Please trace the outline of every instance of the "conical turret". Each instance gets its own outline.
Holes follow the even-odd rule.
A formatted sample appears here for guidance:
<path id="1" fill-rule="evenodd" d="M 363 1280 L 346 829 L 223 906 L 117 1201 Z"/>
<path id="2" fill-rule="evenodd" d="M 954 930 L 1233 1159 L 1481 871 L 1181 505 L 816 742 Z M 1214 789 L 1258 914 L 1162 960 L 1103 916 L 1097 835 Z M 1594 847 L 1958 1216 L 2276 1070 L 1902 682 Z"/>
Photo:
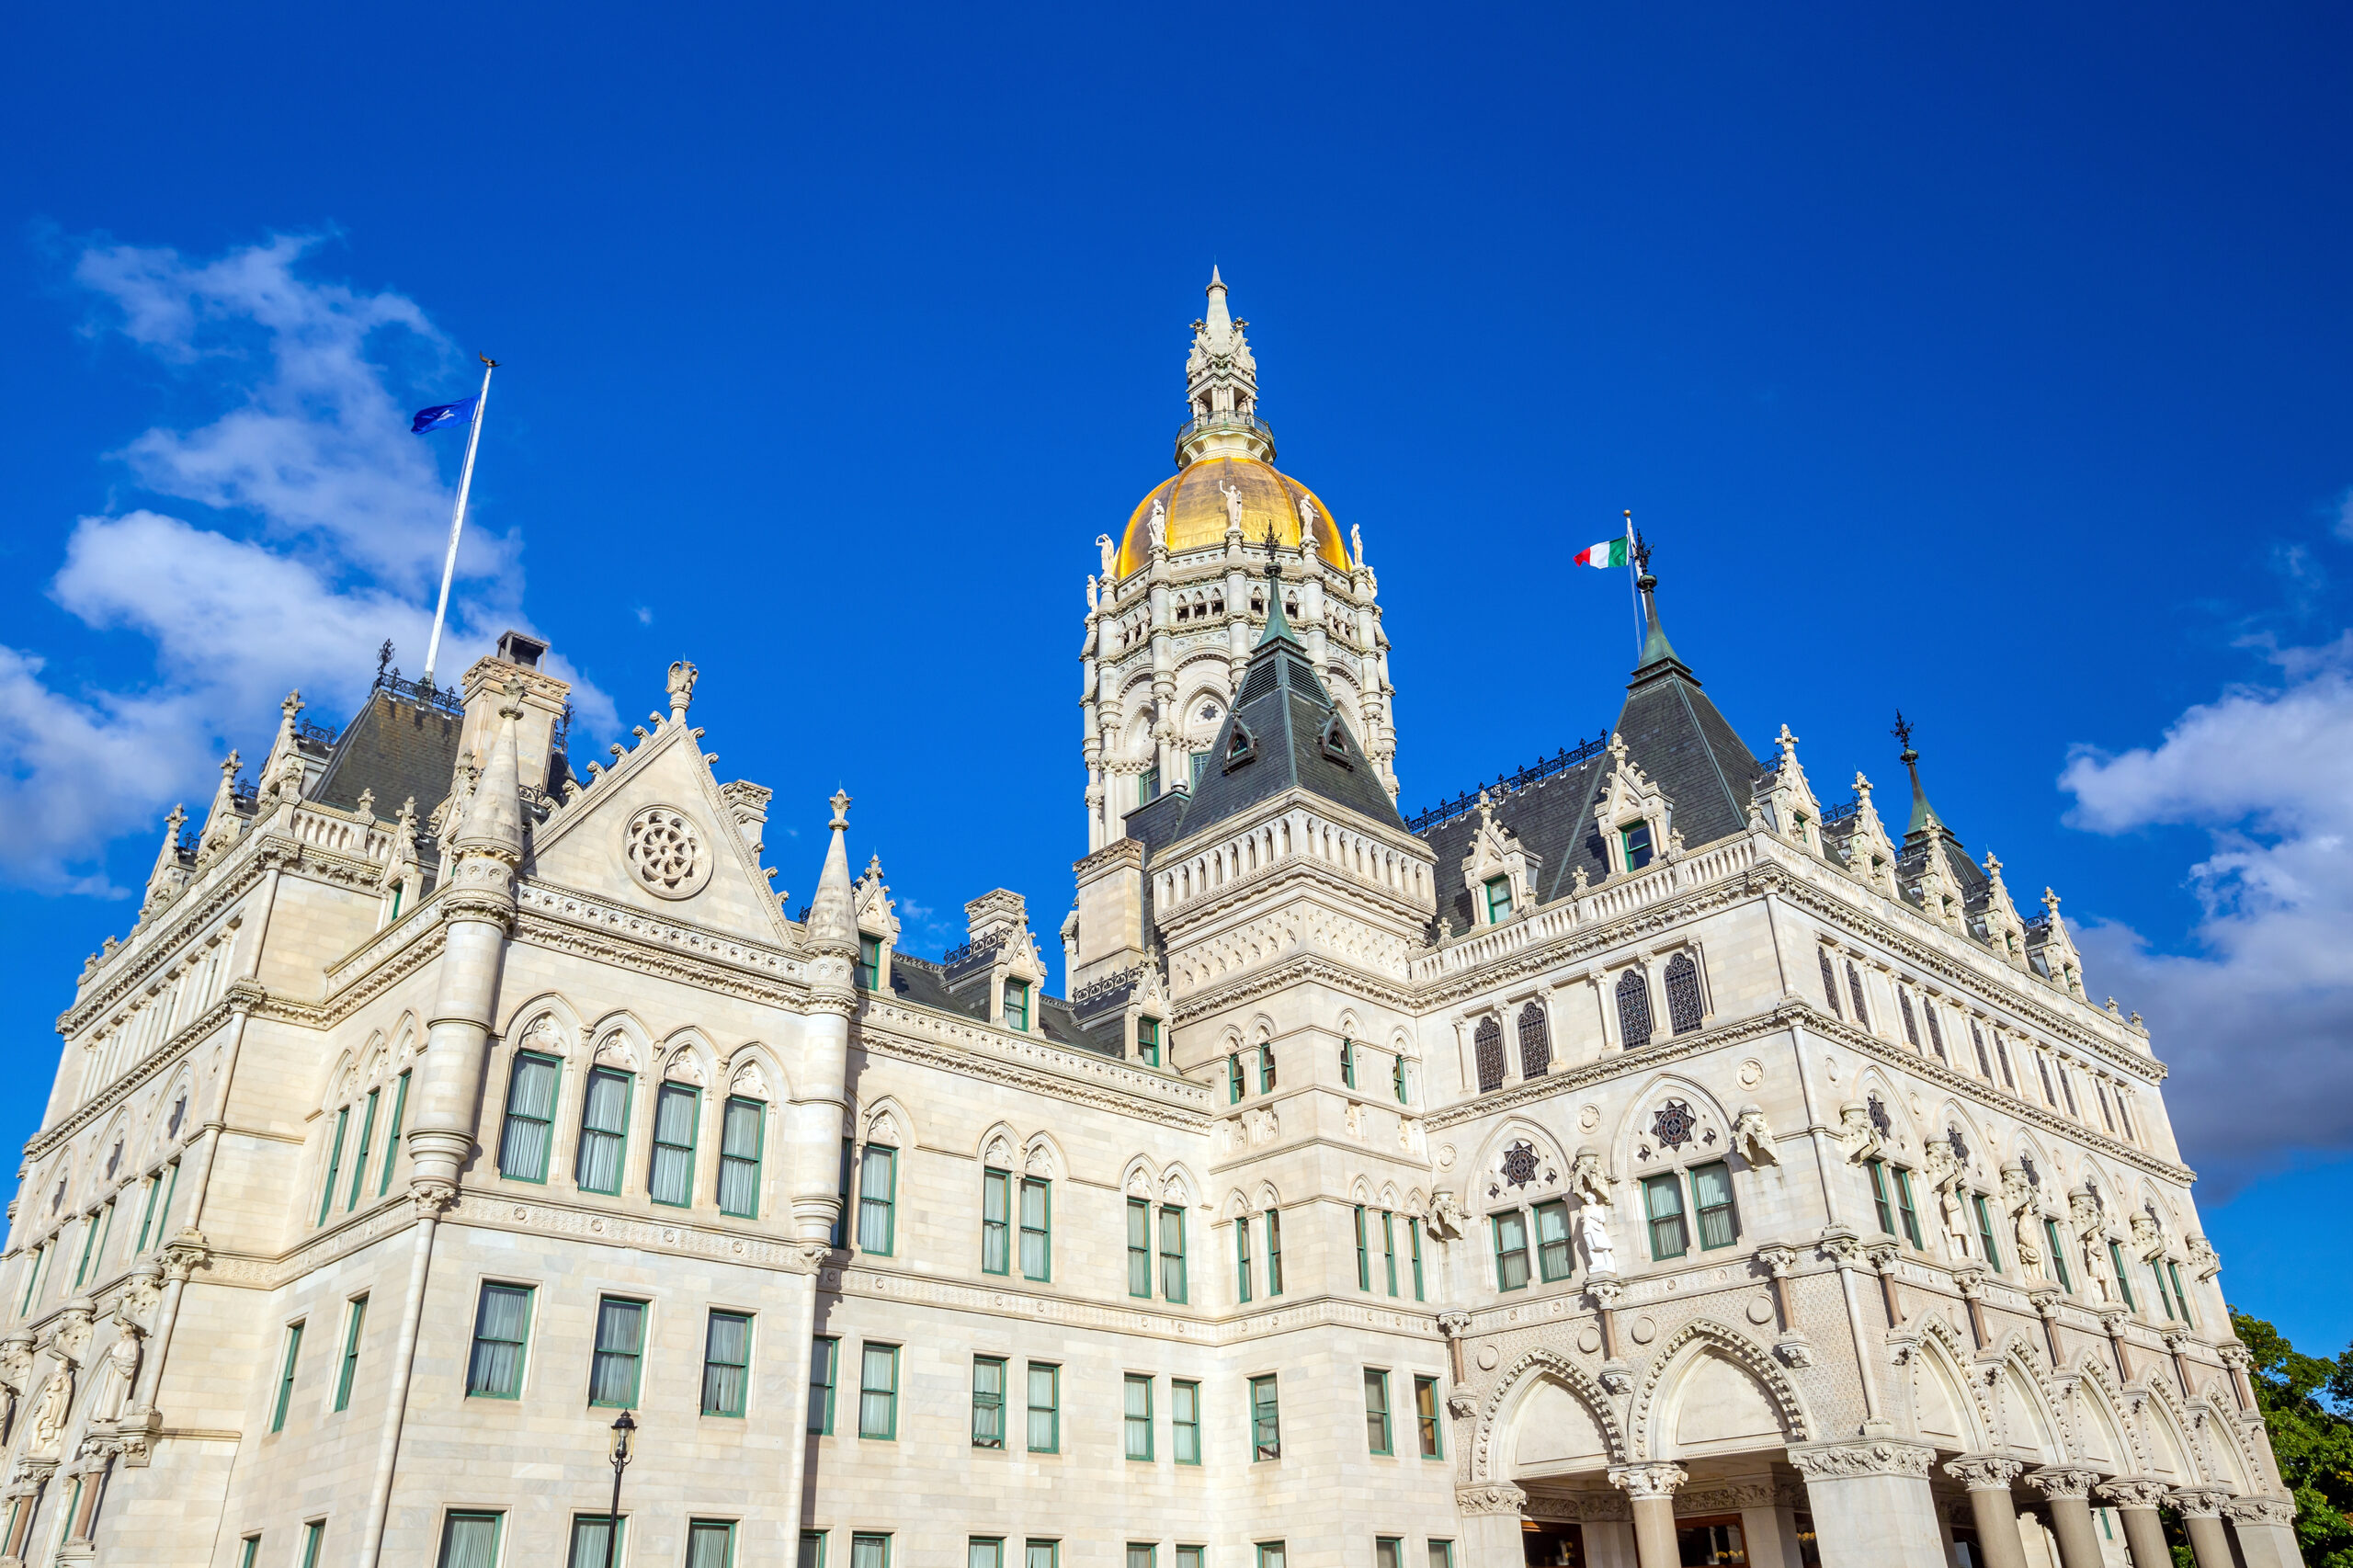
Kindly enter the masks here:
<path id="1" fill-rule="evenodd" d="M 179 837 L 182 827 L 188 819 L 183 806 L 176 803 L 165 819 L 162 841 L 147 883 L 142 912 L 142 916 L 151 912 L 176 892 L 185 881 L 179 859 Z"/>
<path id="2" fill-rule="evenodd" d="M 830 802 L 833 808 L 829 845 L 807 922 L 807 937 L 812 949 L 855 953 L 857 949 L 853 883 L 848 870 L 846 845 L 847 812 L 852 798 L 838 789 Z"/>
<path id="3" fill-rule="evenodd" d="M 451 847 L 460 855 L 470 851 L 486 851 L 512 860 L 519 859 L 524 844 L 520 802 L 517 722 L 523 715 L 521 681 L 510 679 L 497 710 L 499 724 L 481 777 L 469 801 Z"/>

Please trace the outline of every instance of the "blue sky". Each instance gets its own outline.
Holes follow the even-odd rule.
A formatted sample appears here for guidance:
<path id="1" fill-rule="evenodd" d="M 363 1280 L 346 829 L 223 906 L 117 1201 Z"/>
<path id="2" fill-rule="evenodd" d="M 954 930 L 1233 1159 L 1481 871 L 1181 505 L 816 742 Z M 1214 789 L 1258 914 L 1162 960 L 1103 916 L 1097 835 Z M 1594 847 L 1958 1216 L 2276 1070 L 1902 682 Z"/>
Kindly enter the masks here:
<path id="1" fill-rule="evenodd" d="M 167 806 L 206 799 L 223 747 L 262 748 L 290 685 L 339 722 L 391 636 L 415 673 L 459 446 L 408 437 L 406 411 L 469 392 L 476 350 L 500 358 L 457 608 L 458 669 L 509 623 L 543 632 L 583 684 L 582 761 L 657 700 L 670 659 L 701 665 L 697 713 L 722 770 L 775 787 L 769 856 L 796 892 L 813 884 L 825 794 L 851 790 L 856 855 L 881 854 L 918 951 L 961 937 L 963 901 L 1010 885 L 1051 934 L 1083 846 L 1076 657 L 1092 547 L 1168 469 L 1187 332 L 1214 260 L 1250 326 L 1282 461 L 1361 531 L 1387 607 L 1408 811 L 1606 726 L 1633 650 L 1620 586 L 1565 563 L 1630 506 L 1658 546 L 1663 606 L 1679 649 L 1757 749 L 1786 721 L 1825 797 L 1859 769 L 1894 788 L 1893 709 L 1914 718 L 1933 797 L 1973 852 L 1996 851 L 2022 894 L 2055 886 L 2090 958 L 2090 986 L 2149 1015 L 2231 1296 L 2321 1350 L 2353 1338 L 2345 1276 L 2296 1256 L 2313 1209 L 2353 1199 L 2353 376 L 2343 278 L 2353 238 L 2344 16 L 2301 8 L 1625 13 L 1622 9 L 895 10 L 668 14 L 573 5 L 404 23 L 292 9 L 51 8 L 20 17 L 0 74 L 0 377 L 10 415 L 0 426 L 0 928 L 15 958 L 0 1134 L 32 1130 L 79 959 L 128 924 Z"/>

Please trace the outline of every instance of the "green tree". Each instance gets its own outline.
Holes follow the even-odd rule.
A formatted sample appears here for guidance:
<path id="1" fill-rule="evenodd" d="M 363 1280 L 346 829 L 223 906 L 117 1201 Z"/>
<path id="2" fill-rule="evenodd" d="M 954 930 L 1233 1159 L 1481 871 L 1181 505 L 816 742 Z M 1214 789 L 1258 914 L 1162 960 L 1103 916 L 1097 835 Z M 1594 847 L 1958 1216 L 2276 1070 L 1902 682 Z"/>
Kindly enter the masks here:
<path id="1" fill-rule="evenodd" d="M 2232 1311 L 2234 1332 L 2253 1356 L 2250 1374 L 2258 1408 L 2268 1426 L 2272 1449 L 2299 1509 L 2295 1528 L 2307 1568 L 2353 1568 L 2353 1346 L 2332 1360 L 2301 1354 L 2269 1323 Z"/>

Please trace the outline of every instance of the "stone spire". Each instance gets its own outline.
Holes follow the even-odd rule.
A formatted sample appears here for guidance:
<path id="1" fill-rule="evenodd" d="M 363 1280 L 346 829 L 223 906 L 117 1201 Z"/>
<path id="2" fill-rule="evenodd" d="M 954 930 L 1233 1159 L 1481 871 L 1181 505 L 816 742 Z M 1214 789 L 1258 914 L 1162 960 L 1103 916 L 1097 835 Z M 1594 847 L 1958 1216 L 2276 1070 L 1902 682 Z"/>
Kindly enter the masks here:
<path id="1" fill-rule="evenodd" d="M 1920 755 L 1912 744 L 1913 727 L 1898 710 L 1891 733 L 1902 743 L 1903 748 L 1898 757 L 1907 768 L 1911 783 L 1912 803 L 1906 832 L 1906 846 L 1910 846 L 1915 835 L 1932 831 L 1956 845 L 1960 843 L 1941 815 L 1933 807 L 1926 795 L 1917 767 Z"/>
<path id="2" fill-rule="evenodd" d="M 169 898 L 186 881 L 179 862 L 179 838 L 181 828 L 188 819 L 183 804 L 176 804 L 165 819 L 161 845 L 147 883 L 142 915 L 150 913 Z"/>
<path id="3" fill-rule="evenodd" d="M 807 922 L 807 938 L 813 949 L 856 953 L 858 944 L 854 920 L 854 890 L 847 866 L 846 845 L 847 812 L 852 798 L 838 789 L 829 802 L 833 808 L 829 846 Z"/>
<path id="4" fill-rule="evenodd" d="M 512 861 L 519 860 L 523 848 L 518 748 L 517 724 L 523 713 L 521 680 L 510 678 L 496 711 L 500 722 L 484 767 L 469 801 L 451 847 L 460 854 L 472 849 L 487 851 Z"/>
<path id="5" fill-rule="evenodd" d="M 1179 468 L 1210 454 L 1240 455 L 1271 462 L 1274 449 L 1270 433 L 1257 416 L 1256 363 L 1243 330 L 1248 324 L 1233 319 L 1228 309 L 1226 286 L 1213 266 L 1205 318 L 1193 323 L 1194 335 L 1187 364 L 1187 392 L 1191 415 L 1178 437 L 1176 460 Z"/>
<path id="6" fill-rule="evenodd" d="M 240 753 L 232 749 L 221 765 L 221 778 L 201 834 L 199 851 L 200 857 L 210 857 L 234 841 L 240 831 L 240 821 L 234 804 L 234 781 L 241 764 Z"/>
<path id="7" fill-rule="evenodd" d="M 1637 668 L 1637 676 L 1658 665 L 1683 667 L 1663 628 L 1654 597 L 1658 581 L 1649 569 L 1651 548 L 1631 523 L 1631 511 L 1625 514 L 1639 572 L 1636 584 L 1645 621 L 1645 639 Z"/>

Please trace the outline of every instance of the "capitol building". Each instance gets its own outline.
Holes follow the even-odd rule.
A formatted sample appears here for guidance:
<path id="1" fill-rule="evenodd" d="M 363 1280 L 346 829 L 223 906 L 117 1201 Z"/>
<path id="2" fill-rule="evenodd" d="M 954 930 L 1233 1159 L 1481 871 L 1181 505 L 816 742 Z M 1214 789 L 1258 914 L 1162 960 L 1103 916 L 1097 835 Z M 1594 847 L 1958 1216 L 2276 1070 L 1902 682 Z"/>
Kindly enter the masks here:
<path id="1" fill-rule="evenodd" d="M 2085 975 L 2058 901 L 1936 810 L 1919 753 L 1808 759 L 1779 714 L 1719 712 L 1700 674 L 1734 649 L 1669 637 L 1648 554 L 1637 553 L 1647 638 L 1609 733 L 1466 790 L 1488 758 L 1418 758 L 1461 793 L 1413 818 L 1400 812 L 1390 636 L 1361 537 L 1277 463 L 1252 352 L 1215 277 L 1191 339 L 1175 472 L 1093 540 L 1072 890 L 971 891 L 966 937 L 938 960 L 904 952 L 886 859 L 837 793 L 822 866 L 771 867 L 769 789 L 716 774 L 694 692 L 758 670 L 646 670 L 647 719 L 606 757 L 576 764 L 545 644 L 512 631 L 446 692 L 387 672 L 339 730 L 288 701 L 199 812 L 166 821 L 135 923 L 74 978 L 48 1108 L 23 1154 L 0 1277 L 1 1565 L 407 1568 L 2161 1568 L 2170 1520 L 2205 1568 L 2298 1564 L 2291 1518 L 2169 1119 L 2156 1042 Z"/>

